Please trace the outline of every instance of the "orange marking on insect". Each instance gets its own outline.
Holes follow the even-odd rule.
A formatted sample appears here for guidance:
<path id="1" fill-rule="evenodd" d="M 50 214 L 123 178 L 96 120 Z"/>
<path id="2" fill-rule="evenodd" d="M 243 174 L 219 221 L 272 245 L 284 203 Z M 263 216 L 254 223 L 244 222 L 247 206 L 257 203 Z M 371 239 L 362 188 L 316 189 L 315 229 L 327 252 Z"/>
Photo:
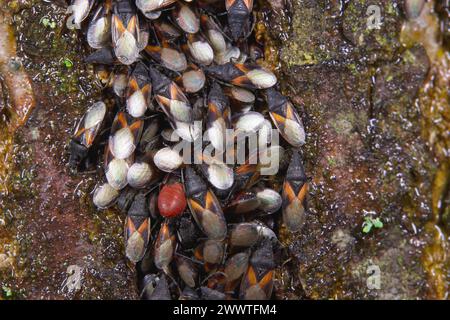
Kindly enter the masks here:
<path id="1" fill-rule="evenodd" d="M 209 103 L 208 105 L 208 109 L 210 112 L 216 114 L 214 115 L 218 115 L 218 110 L 217 106 L 213 103 Z"/>
<path id="2" fill-rule="evenodd" d="M 145 51 L 151 55 L 156 53 L 160 53 L 162 49 L 160 48 L 162 47 L 149 45 L 145 47 Z"/>
<path id="3" fill-rule="evenodd" d="M 149 225 L 148 220 L 149 219 L 145 219 L 144 221 L 139 227 L 137 231 L 142 235 L 146 232 L 148 232 Z"/>
<path id="4" fill-rule="evenodd" d="M 135 14 L 129 21 L 127 26 L 127 30 L 131 33 L 133 34 L 136 32 L 136 28 L 138 21 L 137 22 L 137 17 Z"/>
<path id="5" fill-rule="evenodd" d="M 252 11 L 253 7 L 253 0 L 243 0 L 244 4 L 245 4 L 249 11 L 250 12 Z"/>
<path id="6" fill-rule="evenodd" d="M 207 23 L 209 19 L 207 15 L 206 14 L 202 14 L 200 17 L 201 24 L 205 24 Z"/>
<path id="7" fill-rule="evenodd" d="M 189 47 L 187 43 L 183 44 L 181 44 L 180 47 L 183 52 L 188 53 L 189 51 Z"/>
<path id="8" fill-rule="evenodd" d="M 251 286 L 252 286 L 258 283 L 257 279 L 256 274 L 252 266 L 249 266 L 247 274 L 247 280 L 250 285 Z"/>
<path id="9" fill-rule="evenodd" d="M 117 116 L 117 121 L 121 126 L 123 128 L 128 127 L 128 122 L 126 118 L 125 113 L 121 112 L 119 112 L 119 114 Z"/>
<path id="10" fill-rule="evenodd" d="M 174 83 L 173 82 L 170 86 L 170 93 L 171 99 L 185 102 L 189 102 L 188 101 L 186 97 L 178 86 Z"/>
<path id="11" fill-rule="evenodd" d="M 276 113 L 272 112 L 270 112 L 270 114 L 275 122 L 279 125 L 280 125 L 284 126 L 286 121 L 286 118 Z"/>
<path id="12" fill-rule="evenodd" d="M 178 94 L 178 90 L 177 86 L 172 83 L 170 86 L 170 96 L 172 99 L 176 99 L 176 97 Z"/>
<path id="13" fill-rule="evenodd" d="M 245 174 L 252 173 L 256 172 L 257 166 L 256 164 L 244 164 L 246 165 L 242 165 L 235 170 L 235 172 L 238 176 L 239 175 Z"/>
<path id="14" fill-rule="evenodd" d="M 201 216 L 203 212 L 204 208 L 198 203 L 195 200 L 191 199 L 189 201 L 192 209 L 193 211 Z"/>
<path id="15" fill-rule="evenodd" d="M 305 199 L 308 189 L 308 185 L 306 182 L 302 187 L 297 197 L 300 201 L 303 201 Z"/>
<path id="16" fill-rule="evenodd" d="M 249 188 L 254 185 L 258 181 L 260 177 L 260 173 L 259 172 L 255 172 L 255 175 L 254 173 L 244 187 Z"/>
<path id="17" fill-rule="evenodd" d="M 111 11 L 112 7 L 112 0 L 106 0 L 104 5 L 104 9 L 105 8 L 107 13 L 109 13 Z"/>
<path id="18" fill-rule="evenodd" d="M 180 85 L 183 86 L 183 84 L 182 79 L 183 79 L 182 75 L 178 76 L 174 79 L 174 83 L 175 82 Z"/>
<path id="19" fill-rule="evenodd" d="M 115 15 L 113 17 L 113 24 L 116 30 L 118 31 L 119 35 L 120 35 L 126 31 L 126 29 L 122 21 L 119 16 Z"/>
<path id="20" fill-rule="evenodd" d="M 202 261 L 204 260 L 203 253 L 200 247 L 197 247 L 194 251 L 194 257 L 198 260 Z"/>
<path id="21" fill-rule="evenodd" d="M 160 240 L 164 241 L 170 238 L 170 232 L 169 227 L 167 223 L 163 223 L 160 229 Z"/>
<path id="22" fill-rule="evenodd" d="M 76 137 L 80 137 L 86 130 L 86 128 L 81 128 L 73 135 Z"/>
<path id="23" fill-rule="evenodd" d="M 134 135 L 137 135 L 142 127 L 143 123 L 143 121 L 142 120 L 138 120 L 136 121 L 129 127 L 131 131 Z"/>
<path id="24" fill-rule="evenodd" d="M 273 271 L 269 271 L 259 282 L 259 286 L 264 289 L 267 285 L 269 285 L 272 280 L 273 276 Z"/>
<path id="25" fill-rule="evenodd" d="M 296 197 L 296 195 L 290 183 L 286 181 L 283 185 L 283 191 L 285 195 L 289 201 L 290 202 L 292 202 Z"/>
<path id="26" fill-rule="evenodd" d="M 222 213 L 222 209 L 221 208 L 218 204 L 218 202 L 214 194 L 210 191 L 208 191 L 206 195 L 205 204 L 206 209 L 207 209 L 215 213 L 221 214 Z"/>
<path id="27" fill-rule="evenodd" d="M 230 115 L 230 110 L 229 108 L 225 108 L 224 112 L 223 110 L 223 115 L 222 115 L 224 119 L 229 119 Z"/>
<path id="28" fill-rule="evenodd" d="M 245 74 L 247 74 L 250 70 L 243 64 L 237 63 L 233 65 L 239 70 Z"/>
<path id="29" fill-rule="evenodd" d="M 139 86 L 137 81 L 135 77 L 131 77 L 129 81 L 128 89 L 129 91 L 129 95 L 130 95 L 135 92 L 139 90 Z"/>
<path id="30" fill-rule="evenodd" d="M 127 229 L 129 234 L 133 234 L 136 230 L 136 228 L 134 223 L 131 218 L 127 218 Z"/>
<path id="31" fill-rule="evenodd" d="M 159 104 L 163 109 L 164 112 L 169 116 L 170 116 L 170 99 L 160 95 L 158 95 L 157 94 L 156 99 Z"/>
<path id="32" fill-rule="evenodd" d="M 152 88 L 151 84 L 147 84 L 141 89 L 143 96 L 144 94 L 145 99 L 149 99 L 151 94 L 151 90 Z"/>
<path id="33" fill-rule="evenodd" d="M 235 0 L 226 0 L 225 5 L 226 3 L 226 10 L 228 10 L 232 5 L 233 7 L 233 4 L 237 1 Z"/>
<path id="34" fill-rule="evenodd" d="M 199 36 L 196 34 L 188 34 L 187 36 L 188 42 L 192 43 L 197 41 L 199 40 Z"/>
<path id="35" fill-rule="evenodd" d="M 174 116 L 171 111 L 171 99 L 165 97 L 163 96 L 159 95 L 155 97 L 157 98 L 156 99 L 163 112 L 166 114 L 169 120 L 172 124 L 175 122 Z"/>
<path id="36" fill-rule="evenodd" d="M 164 48 L 173 48 L 171 42 L 167 39 L 161 39 L 161 47 Z"/>
<path id="37" fill-rule="evenodd" d="M 291 105 L 288 104 L 287 106 L 286 115 L 286 119 L 294 120 L 295 121 L 297 120 L 295 116 L 295 112 Z"/>
<path id="38" fill-rule="evenodd" d="M 87 130 L 85 133 L 86 146 L 88 147 L 92 145 L 94 141 L 95 136 L 92 130 Z"/>
<path id="39" fill-rule="evenodd" d="M 247 86 L 252 87 L 254 86 L 252 82 L 251 83 L 250 79 L 245 75 L 238 77 L 231 80 L 231 84 L 232 83 L 238 86 Z"/>

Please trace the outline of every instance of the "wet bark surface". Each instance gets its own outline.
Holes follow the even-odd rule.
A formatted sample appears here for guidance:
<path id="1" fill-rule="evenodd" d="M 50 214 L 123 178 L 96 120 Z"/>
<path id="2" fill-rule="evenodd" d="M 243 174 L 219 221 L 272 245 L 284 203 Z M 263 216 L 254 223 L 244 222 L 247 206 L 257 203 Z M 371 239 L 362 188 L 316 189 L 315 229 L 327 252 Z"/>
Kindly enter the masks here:
<path id="1" fill-rule="evenodd" d="M 71 172 L 67 166 L 68 158 L 67 146 L 74 126 L 88 105 L 100 97 L 101 88 L 92 71 L 82 60 L 86 51 L 76 32 L 71 33 L 64 30 L 65 8 L 53 3 L 24 3 L 16 4 L 21 6 L 13 19 L 21 62 L 32 79 L 37 106 L 27 124 L 10 137 L 3 132 L 2 143 L 9 141 L 8 170 L 0 179 L 3 183 L 0 190 L 0 296 L 4 298 L 29 299 L 137 299 L 133 270 L 127 266 L 123 253 L 123 229 L 124 217 L 114 211 L 99 212 L 92 206 L 90 194 L 100 176 L 94 172 L 82 174 Z M 44 17 L 57 24 L 54 28 L 41 24 Z M 76 283 L 78 271 L 81 277 L 80 288 Z M 3 128 L 10 125 L 10 119 L 4 119 Z"/>
<path id="2" fill-rule="evenodd" d="M 327 299 L 334 298 L 391 299 L 444 298 L 448 297 L 449 269 L 449 196 L 448 135 L 450 118 L 448 112 L 448 54 L 436 42 L 437 19 L 430 2 L 419 20 L 427 24 L 406 21 L 402 8 L 403 1 L 373 0 L 334 1 L 278 0 L 258 6 L 257 34 L 266 42 L 266 64 L 277 71 L 282 91 L 290 97 L 301 113 L 308 134 L 307 143 L 302 149 L 306 168 L 312 180 L 306 224 L 299 233 L 292 235 L 281 229 L 280 239 L 287 249 L 286 259 L 277 271 L 276 299 Z M 0 296 L 4 298 L 55 299 L 137 299 L 133 270 L 127 267 L 123 251 L 122 236 L 123 216 L 112 210 L 100 212 L 93 208 L 90 193 L 101 176 L 101 170 L 77 175 L 67 169 L 67 144 L 74 125 L 90 103 L 99 98 L 101 89 L 91 69 L 81 61 L 85 49 L 77 32 L 68 32 L 63 29 L 65 9 L 55 4 L 11 1 L 8 9 L 15 11 L 14 22 L 19 56 L 33 83 L 37 106 L 27 124 L 13 135 L 0 132 L 0 154 L 7 170 L 0 172 Z M 68 266 L 79 266 L 82 270 L 81 289 L 70 291 Z M 378 5 L 382 19 L 380 28 L 372 29 L 367 27 L 369 5 Z M 384 226 L 363 231 L 363 223 L 369 219 L 381 219 Z M 42 17 L 56 22 L 55 28 L 43 26 Z M 0 111 L 10 107 L 7 99 L 2 99 Z M 4 118 L 1 127 L 9 123 Z M 67 59 L 74 65 L 68 68 Z"/>
<path id="3" fill-rule="evenodd" d="M 429 68 L 435 62 L 434 47 L 425 48 L 419 39 L 406 45 L 400 42 L 404 19 L 401 1 L 351 1 L 341 8 L 338 1 L 305 1 L 288 2 L 268 9 L 268 18 L 272 39 L 280 46 L 279 69 L 285 91 L 303 112 L 306 128 L 309 133 L 304 151 L 308 172 L 312 176 L 313 186 L 310 196 L 310 210 L 305 227 L 295 236 L 286 235 L 285 240 L 293 260 L 286 264 L 280 288 L 280 297 L 290 291 L 289 297 L 323 299 L 334 298 L 393 299 L 446 298 L 448 294 L 448 227 L 433 207 L 432 196 L 440 166 L 449 160 L 445 155 L 433 152 L 426 138 L 430 129 L 423 124 L 424 113 L 428 112 L 430 104 L 417 102 L 434 71 Z M 367 29 L 367 10 L 370 5 L 378 5 L 383 21 L 379 29 Z M 373 228 L 367 233 L 363 231 L 363 223 L 368 218 L 381 218 L 383 228 Z M 441 190 L 440 199 L 447 199 L 440 205 L 448 206 L 448 191 Z M 287 33 L 280 33 L 277 27 L 282 25 L 291 20 Z M 379 286 L 373 282 L 379 272 Z M 448 101 L 440 101 L 448 107 Z"/>

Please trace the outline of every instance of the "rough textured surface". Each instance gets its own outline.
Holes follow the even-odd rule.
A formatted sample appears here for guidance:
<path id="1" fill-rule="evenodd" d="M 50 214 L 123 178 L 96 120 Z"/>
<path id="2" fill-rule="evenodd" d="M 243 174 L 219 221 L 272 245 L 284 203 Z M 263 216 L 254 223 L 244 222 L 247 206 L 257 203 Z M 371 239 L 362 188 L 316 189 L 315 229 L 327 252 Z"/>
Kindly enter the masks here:
<path id="1" fill-rule="evenodd" d="M 84 50 L 76 32 L 63 31 L 65 8 L 45 3 L 19 3 L 11 2 L 9 6 L 19 11 L 14 17 L 19 55 L 33 82 L 37 106 L 26 126 L 17 131 L 13 138 L 3 129 L 0 138 L 3 144 L 9 143 L 8 149 L 0 149 L 1 157 L 7 159 L 2 165 L 8 166 L 8 175 L 0 177 L 3 183 L 0 187 L 0 298 L 37 299 L 124 299 L 137 298 L 133 271 L 127 266 L 123 253 L 122 225 L 124 217 L 113 211 L 97 212 L 91 204 L 90 193 L 96 183 L 96 173 L 82 175 L 71 173 L 67 166 L 67 144 L 74 125 L 90 103 L 99 97 L 100 89 L 89 67 L 82 63 L 80 53 Z M 82 278 L 80 290 L 70 290 L 69 266 L 79 266 Z M 45 17 L 58 23 L 55 28 L 45 27 L 40 20 Z M 69 68 L 63 63 L 66 58 L 73 62 L 73 67 Z M 4 129 L 11 123 L 1 122 L 0 126 Z"/>
<path id="2" fill-rule="evenodd" d="M 450 118 L 448 102 L 449 58 L 436 41 L 438 21 L 432 10 L 433 0 L 427 4 L 421 17 L 415 21 L 406 21 L 402 12 L 402 0 L 276 0 L 262 3 L 258 9 L 257 39 L 266 44 L 265 64 L 277 70 L 283 91 L 298 107 L 308 132 L 307 143 L 302 149 L 308 174 L 312 177 L 308 218 L 301 232 L 291 236 L 281 227 L 280 238 L 287 249 L 286 259 L 277 271 L 276 297 L 282 299 L 314 298 L 419 299 L 448 297 L 450 212 L 449 139 Z M 15 15 L 19 52 L 33 81 L 38 105 L 28 124 L 14 136 L 0 133 L 0 156 L 8 160 L 10 176 L 0 176 L 0 293 L 3 298 L 137 298 L 134 277 L 124 260 L 122 240 L 122 216 L 113 211 L 97 212 L 92 207 L 89 194 L 100 175 L 91 172 L 83 176 L 71 174 L 66 167 L 68 138 L 75 122 L 100 91 L 91 72 L 79 59 L 83 49 L 76 33 L 62 31 L 64 9 L 53 5 L 20 1 L 29 5 Z M 84 269 L 81 290 L 69 293 L 65 285 L 68 265 L 78 265 Z M 367 29 L 369 5 L 380 5 L 381 23 L 379 29 Z M 368 217 L 381 219 L 384 227 L 363 233 L 363 223 Z M 46 28 L 39 22 L 43 16 L 59 22 L 55 30 Z M 73 68 L 67 69 L 62 62 L 66 57 L 74 62 Z M 377 271 L 380 275 L 379 289 L 375 288 Z M 9 107 L 2 98 L 0 110 Z M 21 8 L 17 1 L 12 1 L 13 9 Z"/>
<path id="3" fill-rule="evenodd" d="M 421 89 L 429 85 L 430 74 L 438 74 L 438 78 L 448 78 L 432 66 L 446 63 L 448 58 L 442 50 L 437 55 L 436 44 L 424 41 L 423 33 L 433 34 L 436 26 L 429 17 L 432 4 L 427 5 L 421 20 L 429 22 L 428 31 L 416 26 L 413 33 L 408 31 L 409 43 L 401 44 L 403 24 L 407 25 L 401 10 L 402 1 L 371 1 L 350 1 L 339 11 L 339 1 L 307 1 L 297 0 L 275 5 L 266 12 L 273 45 L 282 47 L 279 58 L 270 57 L 271 61 L 279 61 L 278 70 L 285 93 L 289 95 L 302 112 L 308 134 L 307 143 L 303 149 L 306 165 L 313 180 L 308 220 L 302 231 L 293 236 L 283 232 L 285 243 L 289 248 L 291 258 L 280 271 L 278 293 L 279 298 L 308 298 L 321 299 L 336 298 L 391 299 L 444 298 L 448 296 L 448 235 L 445 230 L 445 222 L 435 213 L 448 205 L 448 178 L 444 167 L 449 158 L 433 151 L 433 145 L 445 144 L 448 139 L 448 132 L 428 143 L 430 120 L 425 120 L 430 113 L 430 104 L 440 110 L 441 128 L 448 128 L 448 119 L 442 119 L 442 110 L 448 107 L 448 101 L 440 97 L 449 95 L 433 86 L 433 96 L 428 95 Z M 367 8 L 374 4 L 380 5 L 382 21 L 380 29 L 367 29 Z M 361 229 L 366 217 L 380 218 L 384 225 L 365 234 Z M 371 286 L 375 269 L 380 270 L 380 289 Z M 433 208 L 433 193 L 441 200 L 439 209 Z M 287 15 L 292 22 L 290 29 L 284 26 Z M 282 28 L 286 33 L 277 32 Z"/>

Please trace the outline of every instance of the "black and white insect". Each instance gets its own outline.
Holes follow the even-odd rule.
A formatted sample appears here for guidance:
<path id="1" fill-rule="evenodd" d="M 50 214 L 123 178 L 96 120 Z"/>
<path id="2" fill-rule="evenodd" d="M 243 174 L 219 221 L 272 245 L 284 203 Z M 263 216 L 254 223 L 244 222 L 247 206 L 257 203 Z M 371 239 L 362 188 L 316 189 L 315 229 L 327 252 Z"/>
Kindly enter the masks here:
<path id="1" fill-rule="evenodd" d="M 70 142 L 70 165 L 80 170 L 91 169 L 98 159 L 98 150 L 105 144 L 103 164 L 104 177 L 93 191 L 93 203 L 99 209 L 106 209 L 116 205 L 124 215 L 125 255 L 136 270 L 141 299 L 272 299 L 275 270 L 281 263 L 275 257 L 281 247 L 276 226 L 281 223 L 294 233 L 301 230 L 308 217 L 308 180 L 302 162 L 300 147 L 306 142 L 301 116 L 289 99 L 280 93 L 275 72 L 263 66 L 264 50 L 251 34 L 254 21 L 253 0 L 72 0 L 72 13 L 67 24 L 82 27 L 92 51 L 85 59 L 86 63 L 93 64 L 104 87 L 105 100 L 94 103 L 80 120 Z M 240 143 L 253 135 L 265 143 L 257 150 L 253 150 L 244 142 L 244 161 L 238 161 Z M 271 176 L 264 175 L 267 159 L 280 161 L 279 171 Z M 283 138 L 278 146 L 272 138 L 278 132 Z"/>

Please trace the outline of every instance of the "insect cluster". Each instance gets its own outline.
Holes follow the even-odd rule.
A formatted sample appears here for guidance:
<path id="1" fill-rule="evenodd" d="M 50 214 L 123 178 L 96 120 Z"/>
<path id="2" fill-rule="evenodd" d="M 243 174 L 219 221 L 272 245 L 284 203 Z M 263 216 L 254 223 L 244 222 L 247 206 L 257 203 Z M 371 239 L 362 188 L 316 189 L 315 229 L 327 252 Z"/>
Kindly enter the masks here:
<path id="1" fill-rule="evenodd" d="M 85 60 L 93 64 L 106 85 L 105 95 L 109 94 L 115 103 L 96 102 L 87 111 L 78 124 L 70 144 L 70 165 L 80 170 L 91 167 L 95 162 L 99 147 L 105 139 L 104 166 L 106 181 L 94 190 L 93 203 L 101 209 L 115 205 L 126 214 L 125 231 L 125 248 L 127 259 L 136 266 L 142 299 L 269 299 L 272 295 L 274 272 L 281 247 L 276 235 L 281 213 L 284 225 L 292 232 L 298 231 L 304 224 L 308 183 L 298 148 L 305 143 L 305 133 L 300 117 L 291 102 L 274 88 L 278 80 L 272 72 L 260 66 L 263 56 L 263 46 L 252 33 L 253 18 L 253 0 L 222 0 L 186 1 L 164 0 L 117 0 L 113 1 L 73 0 L 68 26 L 81 28 L 94 51 Z M 233 163 L 202 153 L 190 156 L 194 164 L 188 164 L 175 146 L 180 138 L 192 145 L 201 138 L 200 147 L 206 147 L 202 135 L 207 135 L 216 155 L 230 149 L 234 160 L 239 135 L 226 139 L 228 128 L 238 133 L 255 134 L 268 142 L 264 150 L 270 159 L 279 159 L 281 174 L 266 176 L 261 173 L 267 163 L 261 161 L 262 149 L 249 153 L 243 163 Z M 279 132 L 283 138 L 280 145 L 270 143 L 273 132 Z M 197 127 L 196 120 L 206 124 Z"/>

